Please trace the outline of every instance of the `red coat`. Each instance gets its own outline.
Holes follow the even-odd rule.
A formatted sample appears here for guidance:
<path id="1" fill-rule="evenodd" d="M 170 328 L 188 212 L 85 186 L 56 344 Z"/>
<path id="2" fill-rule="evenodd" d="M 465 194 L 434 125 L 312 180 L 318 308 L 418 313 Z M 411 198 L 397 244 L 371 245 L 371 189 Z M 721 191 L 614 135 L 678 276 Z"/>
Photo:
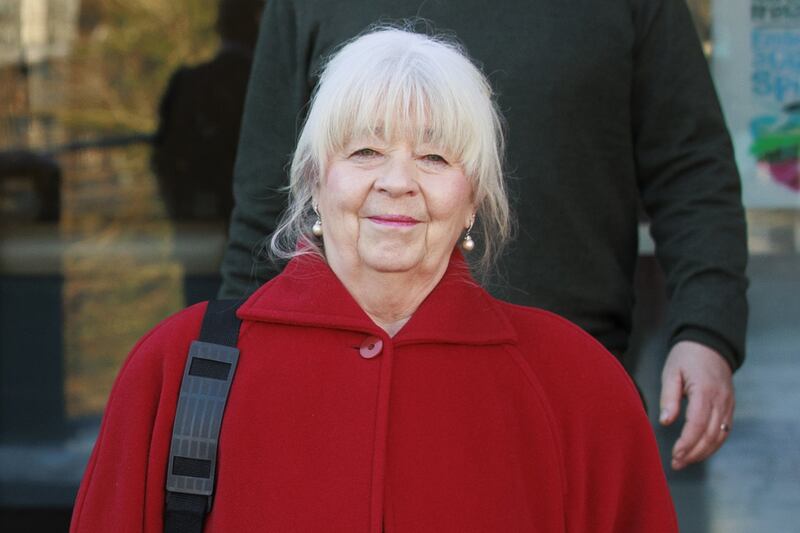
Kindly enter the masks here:
<path id="1" fill-rule="evenodd" d="M 293 260 L 283 274 L 261 288 L 241 307 L 240 358 L 221 431 L 216 494 L 205 532 L 380 532 L 384 522 L 386 532 L 676 532 L 677 526 L 654 438 L 635 388 L 619 363 L 588 335 L 557 315 L 496 301 L 470 280 L 460 256 L 456 253 L 444 278 L 394 339 L 373 324 L 326 265 L 313 256 Z M 71 532 L 161 532 L 166 465 L 180 381 L 189 344 L 197 336 L 205 306 L 201 303 L 165 320 L 137 344 L 118 376 L 75 506 Z M 360 347 L 370 335 L 382 339 L 382 351 L 372 359 L 362 357 Z"/>

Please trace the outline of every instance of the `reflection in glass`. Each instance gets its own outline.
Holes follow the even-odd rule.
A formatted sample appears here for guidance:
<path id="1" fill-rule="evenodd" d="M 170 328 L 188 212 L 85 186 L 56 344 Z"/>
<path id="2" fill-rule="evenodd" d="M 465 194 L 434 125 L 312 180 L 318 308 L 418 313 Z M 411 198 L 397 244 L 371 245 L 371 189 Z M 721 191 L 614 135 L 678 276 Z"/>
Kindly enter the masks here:
<path id="1" fill-rule="evenodd" d="M 119 2 L 107 0 L 5 0 L 0 3 L 0 371 L 0 506 L 70 506 L 116 373 L 133 343 L 157 322 L 184 306 L 188 289 L 196 300 L 212 296 L 224 237 L 224 211 L 216 211 L 211 221 L 175 221 L 169 219 L 157 178 L 151 170 L 152 142 L 158 123 L 159 100 L 173 72 L 185 65 L 195 64 L 236 53 L 234 41 L 217 39 L 215 26 L 240 22 L 244 1 L 226 0 L 237 16 L 218 19 L 217 6 L 206 0 Z M 241 34 L 255 34 L 258 14 L 251 16 Z M 217 138 L 228 147 L 236 140 Z"/>

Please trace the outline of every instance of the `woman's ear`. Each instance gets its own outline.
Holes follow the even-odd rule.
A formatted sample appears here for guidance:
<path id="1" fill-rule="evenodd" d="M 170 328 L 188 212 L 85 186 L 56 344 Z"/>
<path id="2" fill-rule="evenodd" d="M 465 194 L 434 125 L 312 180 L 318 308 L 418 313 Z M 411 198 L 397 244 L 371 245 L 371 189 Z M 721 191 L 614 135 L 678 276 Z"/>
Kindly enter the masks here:
<path id="1" fill-rule="evenodd" d="M 311 204 L 315 210 L 319 208 L 318 207 L 320 202 L 320 194 L 322 185 L 321 182 L 321 175 L 315 181 L 312 187 L 311 194 Z"/>

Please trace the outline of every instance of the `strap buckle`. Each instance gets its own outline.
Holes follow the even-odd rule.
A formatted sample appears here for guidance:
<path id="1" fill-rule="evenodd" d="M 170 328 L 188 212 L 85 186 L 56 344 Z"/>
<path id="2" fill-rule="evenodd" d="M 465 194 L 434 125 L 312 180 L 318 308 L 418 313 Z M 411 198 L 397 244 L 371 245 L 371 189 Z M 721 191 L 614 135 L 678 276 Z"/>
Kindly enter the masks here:
<path id="1" fill-rule="evenodd" d="M 239 350 L 233 347 L 193 340 L 185 368 L 175 417 L 166 482 L 168 497 L 174 493 L 207 497 L 207 507 L 210 511 L 214 486 L 219 435 L 223 413 L 238 360 Z"/>

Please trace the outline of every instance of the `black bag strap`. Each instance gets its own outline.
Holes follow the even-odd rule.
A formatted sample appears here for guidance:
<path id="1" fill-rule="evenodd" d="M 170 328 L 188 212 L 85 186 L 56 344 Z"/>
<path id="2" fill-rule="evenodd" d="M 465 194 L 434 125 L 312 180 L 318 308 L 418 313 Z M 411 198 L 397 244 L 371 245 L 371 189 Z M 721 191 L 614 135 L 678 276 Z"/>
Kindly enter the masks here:
<path id="1" fill-rule="evenodd" d="M 225 406 L 236 369 L 239 353 L 236 347 L 241 322 L 235 315 L 241 300 L 212 300 L 208 304 L 203 320 L 199 338 L 191 344 L 182 379 L 173 430 L 167 476 L 164 527 L 165 533 L 201 533 L 205 516 L 210 510 L 213 496 L 219 434 Z"/>

